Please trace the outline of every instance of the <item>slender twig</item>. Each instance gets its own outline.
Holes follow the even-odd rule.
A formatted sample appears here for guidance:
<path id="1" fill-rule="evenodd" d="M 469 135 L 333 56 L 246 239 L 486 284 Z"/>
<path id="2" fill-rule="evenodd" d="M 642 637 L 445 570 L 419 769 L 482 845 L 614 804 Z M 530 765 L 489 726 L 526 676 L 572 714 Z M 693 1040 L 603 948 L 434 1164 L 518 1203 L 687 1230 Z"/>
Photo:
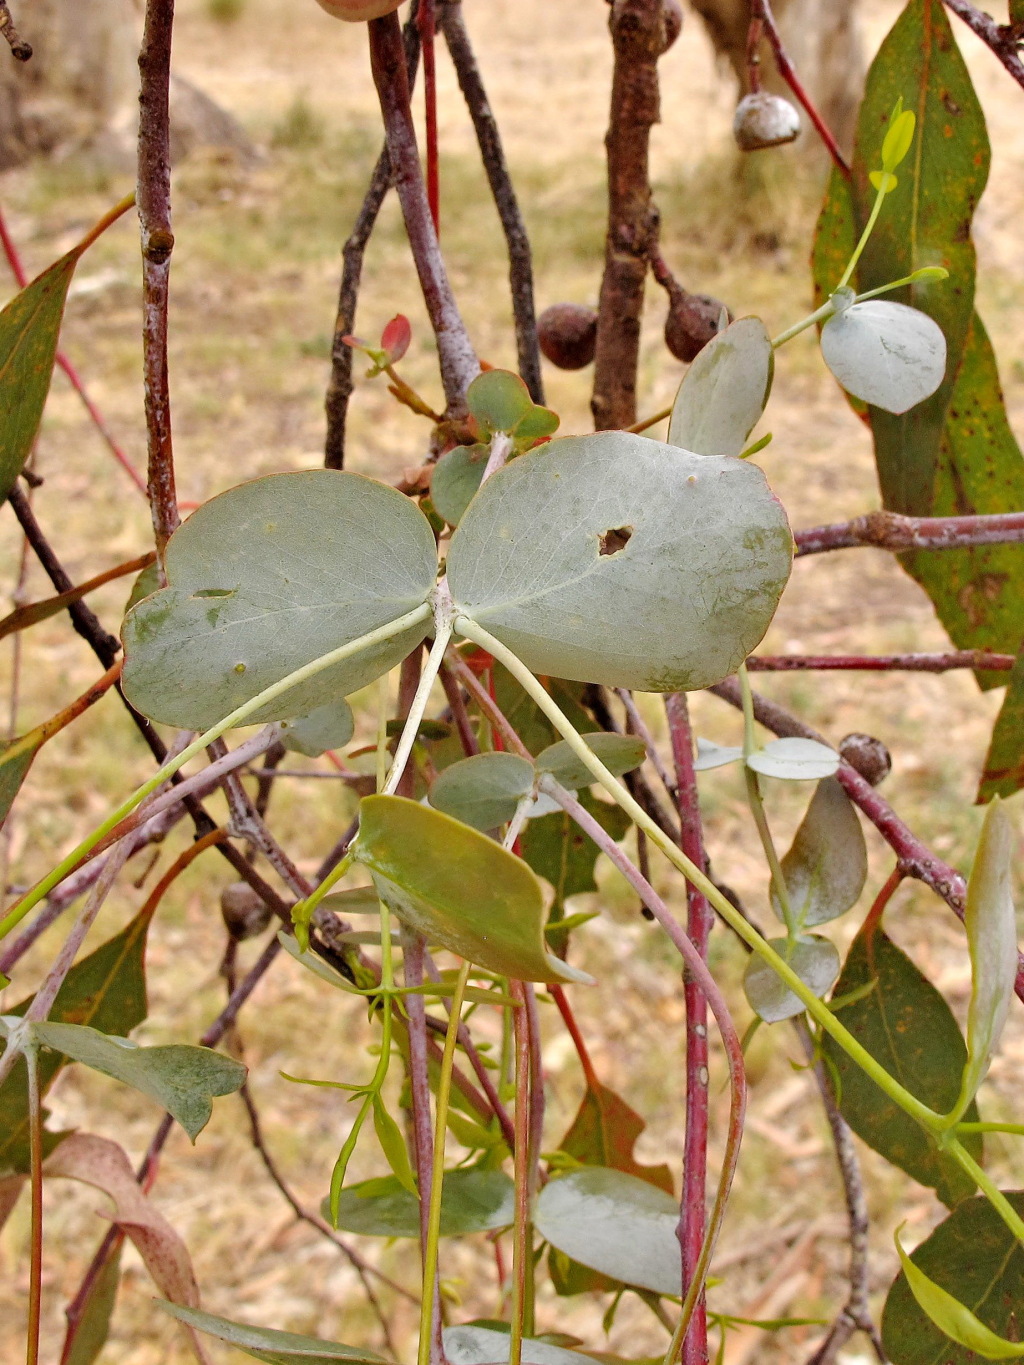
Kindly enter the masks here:
<path id="1" fill-rule="evenodd" d="M 479 753 L 479 744 L 467 712 L 461 688 L 453 674 L 450 665 L 443 661 L 439 669 L 439 676 L 464 753 L 469 757 Z"/>
<path id="2" fill-rule="evenodd" d="M 141 77 L 138 158 L 138 207 L 142 238 L 143 276 L 143 369 L 148 448 L 148 489 L 157 548 L 161 558 L 167 541 L 179 522 L 173 458 L 167 343 L 170 259 L 174 244 L 171 222 L 169 92 L 174 0 L 147 0 L 144 33 L 139 59 Z"/>
<path id="3" fill-rule="evenodd" d="M 410 106 L 409 88 L 401 30 L 397 14 L 392 13 L 368 22 L 371 66 L 383 115 L 390 162 L 422 291 L 436 340 L 448 416 L 461 416 L 465 411 L 464 393 L 480 368 L 453 295 L 439 247 L 422 176 Z"/>
<path id="4" fill-rule="evenodd" d="M 669 795 L 675 800 L 675 785 L 662 760 L 651 732 L 639 711 L 631 692 L 626 689 L 614 689 L 626 712 L 633 733 L 643 740 L 647 753 L 647 757 Z"/>
<path id="5" fill-rule="evenodd" d="M 535 312 L 531 247 L 506 161 L 498 124 L 490 105 L 465 24 L 462 0 L 443 0 L 440 10 L 440 24 L 474 127 L 488 181 L 506 240 L 517 349 L 518 369 L 535 403 L 543 404 L 544 396 Z"/>
<path id="6" fill-rule="evenodd" d="M 513 752 L 529 759 L 533 757 L 487 690 L 468 666 L 454 651 L 449 657 L 448 665 L 487 718 L 491 725 L 499 731 L 507 747 Z"/>
<path id="7" fill-rule="evenodd" d="M 987 14 L 980 11 L 968 0 L 945 0 L 946 5 L 985 43 L 1013 78 L 1024 88 L 1024 61 L 1020 56 L 1021 35 L 1015 35 L 1012 25 L 1000 26 Z"/>
<path id="8" fill-rule="evenodd" d="M 515 1200 L 509 1365 L 520 1365 L 524 1335 L 530 1335 L 525 1318 L 532 1312 L 528 1283 L 531 1252 L 529 1159 L 530 1115 L 529 1099 L 531 1080 L 529 1026 L 524 1007 L 513 1011 L 516 1104 L 515 1109 L 515 1148 L 514 1152 Z M 510 985 L 511 994 L 521 1006 L 525 1003 L 523 982 L 513 981 Z"/>
<path id="9" fill-rule="evenodd" d="M 875 511 L 846 522 L 830 524 L 795 532 L 797 557 L 839 549 L 868 546 L 900 552 L 916 549 L 939 550 L 993 544 L 1015 543 L 1024 540 L 1024 512 L 1018 512 L 929 518 L 908 516 L 888 511 Z"/>
<path id="10" fill-rule="evenodd" d="M 426 190 L 435 232 L 440 237 L 440 190 L 435 45 L 436 20 L 435 11 L 435 0 L 419 0 L 417 17 L 423 61 L 424 80 L 426 164 Z"/>
<path id="11" fill-rule="evenodd" d="M 589 1088 L 594 1089 L 598 1086 L 599 1082 L 584 1039 L 563 988 L 555 983 L 548 986 L 548 992 L 555 1003 L 577 1052 L 586 1083 Z"/>
<path id="12" fill-rule="evenodd" d="M 684 973 L 684 996 L 686 1016 L 686 1115 L 683 1178 L 678 1235 L 681 1249 L 683 1294 L 695 1274 L 705 1234 L 709 1089 L 709 1053 L 706 997 L 691 973 Z M 675 789 L 683 852 L 698 866 L 706 869 L 707 865 L 693 757 L 693 739 L 685 693 L 672 693 L 664 699 L 676 776 Z M 714 918 L 706 899 L 694 885 L 687 883 L 687 932 L 696 950 L 706 962 L 709 936 Z M 690 1328 L 683 1342 L 683 1365 L 706 1365 L 708 1357 L 706 1307 L 703 1293 L 697 1302 Z"/>
<path id="13" fill-rule="evenodd" d="M 359 291 L 365 252 L 387 193 L 392 184 L 391 164 L 386 143 L 377 160 L 358 216 L 342 252 L 343 264 L 331 355 L 332 367 L 325 398 L 327 425 L 325 444 L 325 467 L 340 469 L 344 467 L 345 439 L 348 405 L 353 390 L 352 371 L 356 352 L 343 339 L 354 332 Z M 410 90 L 414 84 L 420 54 L 419 31 L 416 20 L 418 5 L 415 0 L 403 30 L 404 52 Z"/>
<path id="14" fill-rule="evenodd" d="M 28 61 L 32 56 L 33 50 L 30 44 L 21 38 L 15 26 L 6 0 L 0 0 L 0 32 L 9 45 L 13 56 L 18 60 L 22 62 Z"/>
<path id="15" fill-rule="evenodd" d="M 0 639 L 26 628 L 55 614 L 109 582 L 131 573 L 137 573 L 149 566 L 154 560 L 153 553 L 148 553 L 98 574 L 64 593 L 39 601 L 20 605 L 0 621 Z"/>
<path id="16" fill-rule="evenodd" d="M 943 653 L 918 653 L 879 655 L 825 655 L 752 656 L 746 661 L 749 672 L 828 671 L 905 671 L 940 673 L 957 669 L 1004 671 L 1012 670 L 1015 660 L 1014 655 L 990 653 L 984 650 L 962 650 Z"/>
<path id="17" fill-rule="evenodd" d="M 29 1045 L 24 1054 L 28 1077 L 28 1098 L 31 1190 L 31 1240 L 26 1365 L 38 1365 L 39 1355 L 41 1316 L 43 1231 L 43 1169 L 43 1121 L 37 1051 L 35 1045 Z"/>

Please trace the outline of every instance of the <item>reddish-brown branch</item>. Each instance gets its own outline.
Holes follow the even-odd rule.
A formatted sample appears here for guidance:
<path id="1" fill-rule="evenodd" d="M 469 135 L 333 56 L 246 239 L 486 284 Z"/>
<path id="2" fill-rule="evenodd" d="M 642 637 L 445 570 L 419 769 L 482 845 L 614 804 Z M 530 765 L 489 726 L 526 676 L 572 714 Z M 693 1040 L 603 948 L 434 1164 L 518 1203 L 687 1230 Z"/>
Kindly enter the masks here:
<path id="1" fill-rule="evenodd" d="M 435 48 L 436 19 L 435 14 L 435 0 L 419 0 L 417 16 L 423 58 L 426 156 L 426 185 L 428 201 L 436 235 L 440 235 L 440 204 L 439 159 Z"/>
<path id="2" fill-rule="evenodd" d="M 423 296 L 437 342 L 441 375 L 449 416 L 465 413 L 465 390 L 479 371 L 479 364 L 455 300 L 439 248 L 420 165 L 410 103 L 408 78 L 400 24 L 396 12 L 368 22 L 371 66 L 383 115 L 390 163 Z"/>
<path id="3" fill-rule="evenodd" d="M 1022 36 L 1012 25 L 1000 26 L 987 14 L 980 11 L 968 0 L 945 0 L 946 5 L 985 43 L 1017 83 L 1024 89 L 1024 62 L 1020 54 Z"/>
<path id="4" fill-rule="evenodd" d="M 158 553 L 162 556 L 164 546 L 179 522 L 173 456 L 168 361 L 168 324 L 170 260 L 174 242 L 171 224 L 169 125 L 169 90 L 174 0 L 147 0 L 144 34 L 139 59 L 141 77 L 138 158 L 138 207 L 142 237 L 143 277 L 143 353 L 144 391 L 148 445 L 148 490 Z"/>
<path id="5" fill-rule="evenodd" d="M 855 805 L 865 814 L 896 854 L 903 873 L 930 886 L 963 921 L 967 884 L 962 874 L 939 858 L 914 834 L 883 797 L 849 763 L 841 762 L 836 775 Z M 819 733 L 776 703 L 754 693 L 754 718 L 779 737 L 797 736 L 827 743 Z M 707 690 L 742 711 L 742 699 L 737 679 L 731 678 Z M 1018 952 L 1018 968 L 1015 987 L 1018 998 L 1024 1002 L 1024 954 Z"/>
<path id="6" fill-rule="evenodd" d="M 587 1085 L 593 1090 L 599 1083 L 586 1044 L 562 987 L 556 984 L 550 984 L 547 991 L 555 1003 L 577 1052 Z"/>
<path id="7" fill-rule="evenodd" d="M 609 20 L 614 56 L 610 120 L 606 138 L 609 210 L 604 272 L 600 291 L 592 411 L 596 429 L 625 428 L 637 422 L 636 389 L 644 289 L 649 260 L 657 246 L 658 215 L 649 180 L 649 146 L 652 126 L 660 120 L 660 99 L 656 64 L 667 43 L 662 0 L 613 0 Z"/>
<path id="8" fill-rule="evenodd" d="M 769 0 L 751 0 L 752 31 L 755 25 L 759 25 L 772 50 L 777 69 L 814 126 L 834 163 L 848 180 L 851 172 L 834 136 L 811 99 L 785 49 Z M 752 79 L 751 84 L 752 91 L 758 88 Z"/>
<path id="9" fill-rule="evenodd" d="M 989 653 L 983 650 L 962 650 L 943 653 L 917 653 L 882 655 L 816 655 L 752 656 L 746 661 L 748 670 L 754 672 L 823 671 L 914 671 L 937 673 L 958 669 L 970 669 L 994 671 L 1010 671 L 1015 661 L 1014 655 Z"/>
<path id="10" fill-rule="evenodd" d="M 30 44 L 21 38 L 15 26 L 6 0 L 0 0 L 0 33 L 10 46 L 11 52 L 15 59 L 24 62 L 29 60 L 33 54 L 33 50 Z"/>
<path id="11" fill-rule="evenodd" d="M 1024 541 L 1024 512 L 930 518 L 909 516 L 880 510 L 844 522 L 825 525 L 795 532 L 797 557 L 839 549 L 867 546 L 899 552 L 916 549 L 938 550 Z"/>

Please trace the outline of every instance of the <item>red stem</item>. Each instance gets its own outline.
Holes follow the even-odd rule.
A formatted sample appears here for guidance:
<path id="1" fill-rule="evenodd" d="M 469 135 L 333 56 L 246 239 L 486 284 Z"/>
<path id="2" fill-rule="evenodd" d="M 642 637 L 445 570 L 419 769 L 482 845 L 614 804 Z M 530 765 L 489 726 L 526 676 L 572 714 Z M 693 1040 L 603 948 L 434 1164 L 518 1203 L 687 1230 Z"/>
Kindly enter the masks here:
<path id="1" fill-rule="evenodd" d="M 592 1089 L 597 1087 L 599 1082 L 583 1037 L 562 987 L 556 984 L 550 984 L 547 991 L 555 1003 L 577 1052 L 586 1083 Z"/>
<path id="2" fill-rule="evenodd" d="M 28 1073 L 28 1091 L 31 1197 L 31 1242 L 26 1365 L 38 1365 L 40 1340 L 43 1233 L 42 1109 L 36 1053 L 24 1056 Z"/>
<path id="3" fill-rule="evenodd" d="M 1024 540 L 1024 512 L 943 517 L 913 517 L 887 511 L 877 511 L 846 521 L 795 532 L 797 557 L 839 549 L 868 546 L 900 552 L 915 549 L 940 550 L 990 544 L 1014 543 Z"/>
<path id="4" fill-rule="evenodd" d="M 906 875 L 902 866 L 898 863 L 877 895 L 862 926 L 862 932 L 872 932 L 878 924 L 889 902 Z"/>
<path id="5" fill-rule="evenodd" d="M 993 654 L 983 650 L 963 650 L 944 653 L 917 653 L 882 655 L 850 655 L 828 656 L 800 655 L 774 656 L 752 656 L 745 661 L 750 672 L 781 672 L 810 670 L 829 671 L 915 671 L 937 673 L 964 668 L 995 671 L 1010 671 L 1015 661 L 1014 656 L 1007 654 Z"/>
<path id="6" fill-rule="evenodd" d="M 709 1100 L 708 1086 L 709 1076 L 708 1016 L 706 996 L 690 972 L 684 972 L 684 997 L 686 1013 L 686 1118 L 681 1212 L 678 1233 L 682 1256 L 683 1294 L 693 1277 L 705 1234 Z M 702 870 L 706 865 L 697 785 L 693 764 L 693 738 L 685 693 L 667 695 L 665 703 L 676 777 L 675 790 L 681 830 L 680 846 L 688 858 Z M 706 962 L 709 936 L 714 918 L 704 894 L 687 882 L 687 932 L 697 952 Z M 703 1294 L 696 1306 L 681 1352 L 684 1365 L 706 1365 L 708 1358 L 706 1308 Z"/>
<path id="7" fill-rule="evenodd" d="M 419 0 L 417 15 L 421 43 L 424 79 L 426 149 L 426 179 L 427 197 L 435 232 L 439 236 L 440 193 L 435 50 L 435 0 Z"/>
<path id="8" fill-rule="evenodd" d="M 532 1335 L 530 1322 L 531 1307 L 528 1303 L 528 1262 L 530 1250 L 530 1148 L 531 1108 L 530 1102 L 531 1072 L 530 1028 L 525 1005 L 525 988 L 523 982 L 511 981 L 510 993 L 521 1007 L 513 1010 L 515 1049 L 515 1083 L 516 1087 L 514 1168 L 515 1182 L 515 1216 L 513 1244 L 512 1342 L 509 1365 L 520 1365 L 522 1336 Z"/>

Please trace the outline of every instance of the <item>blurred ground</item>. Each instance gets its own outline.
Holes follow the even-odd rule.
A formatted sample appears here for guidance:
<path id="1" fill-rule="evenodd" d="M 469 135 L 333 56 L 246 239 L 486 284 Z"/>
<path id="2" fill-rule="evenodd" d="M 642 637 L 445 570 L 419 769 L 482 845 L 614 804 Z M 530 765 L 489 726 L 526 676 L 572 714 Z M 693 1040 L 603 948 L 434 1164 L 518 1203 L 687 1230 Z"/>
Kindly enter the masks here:
<path id="1" fill-rule="evenodd" d="M 289 6 L 287 34 L 273 0 L 181 0 L 176 65 L 236 115 L 267 153 L 253 170 L 206 155 L 176 172 L 172 366 L 180 497 L 199 501 L 247 476 L 320 463 L 323 393 L 342 241 L 356 212 L 381 139 L 360 27 L 334 24 L 314 4 Z M 604 121 L 610 72 L 603 6 L 594 0 L 468 0 L 466 11 L 535 246 L 538 303 L 595 300 L 601 265 Z M 737 167 L 728 135 L 732 98 L 695 21 L 663 63 L 663 121 L 655 136 L 654 172 L 664 219 L 664 252 L 685 282 L 782 328 L 805 312 L 810 293 L 806 263 L 822 170 L 788 154 Z M 189 1243 L 209 1310 L 278 1327 L 378 1346 L 379 1334 L 345 1259 L 308 1227 L 296 1224 L 251 1151 L 239 1102 L 222 1100 L 193 1152 L 179 1134 L 171 1139 L 154 1197 Z M 713 1307 L 739 1314 L 829 1316 L 844 1296 L 841 1198 L 823 1120 L 791 1037 L 762 1029 L 750 1053 L 754 1111 L 716 1273 Z M 970 677 L 831 675 L 757 680 L 831 737 L 866 729 L 892 745 L 896 765 L 885 794 L 942 856 L 966 867 L 979 818 L 971 804 L 999 694 L 979 695 Z M 617 879 L 606 871 L 597 902 L 607 913 L 577 936 L 582 961 L 602 984 L 575 997 L 603 1076 L 649 1119 L 641 1159 L 680 1159 L 682 1003 L 673 958 Z M 343 1096 L 289 1085 L 278 1072 L 350 1078 L 370 1066 L 362 1011 L 283 963 L 242 1016 L 241 1037 L 272 1150 L 305 1203 L 318 1205 L 347 1120 Z M 798 527 L 857 514 L 877 503 L 869 442 L 803 336 L 781 357 L 769 419 L 775 442 L 759 457 Z M 799 562 L 766 650 L 929 650 L 945 643 L 927 600 L 884 554 L 866 550 Z M 58 375 L 40 446 L 35 507 L 77 582 L 146 545 L 148 513 Z M 149 770 L 146 753 L 109 699 L 43 751 L 10 827 L 11 878 L 28 884 Z M 991 125 L 994 173 L 977 219 L 980 306 L 996 345 L 1012 416 L 1024 434 L 1021 214 L 1024 207 L 1024 98 L 987 53 L 958 29 Z M 456 290 L 481 353 L 496 365 L 513 362 L 502 241 L 450 66 L 439 56 L 444 244 Z M 69 307 L 64 343 L 138 466 L 143 464 L 135 226 L 125 219 L 84 260 Z M 149 1042 L 198 1036 L 221 1002 L 218 891 L 229 875 L 209 853 L 165 901 L 151 938 Z M 54 259 L 130 182 L 131 177 L 75 159 L 0 177 L 0 200 L 32 272 Z M 371 338 L 397 309 L 412 316 L 416 339 L 402 372 L 429 397 L 439 392 L 396 204 L 388 202 L 368 256 L 358 329 Z M 62 1311 L 104 1227 L 96 1194 L 66 1185 L 47 1190 L 45 1359 L 57 1359 Z M 15 727 L 19 733 L 61 706 L 99 672 L 84 646 L 56 619 L 26 638 Z M 970 978 L 960 927 L 933 896 L 907 886 L 889 912 L 890 930 L 962 1011 Z M 724 769 L 703 779 L 710 847 L 718 871 L 763 918 L 766 876 L 734 772 Z M 351 410 L 351 467 L 387 478 L 418 462 L 426 432 L 375 383 L 361 382 Z M 53 1121 L 115 1136 L 137 1160 L 156 1122 L 152 1105 L 98 1077 L 68 1074 L 52 1096 Z M 131 1253 L 105 1361 L 146 1365 L 187 1360 L 182 1341 L 150 1305 L 151 1285 Z M 329 782 L 299 781 L 277 807 L 276 826 L 305 869 L 312 869 L 349 817 L 352 802 Z M 939 1212 L 930 1196 L 864 1152 L 873 1215 L 873 1284 L 882 1296 L 895 1268 L 890 1231 L 897 1207 L 919 1236 Z M 0 1237 L 0 1362 L 20 1359 L 29 1214 L 24 1200 Z M 443 1269 L 467 1316 L 494 1314 L 498 1301 L 489 1251 L 467 1244 L 447 1248 Z M 579 1101 L 582 1081 L 567 1038 L 550 1020 L 548 1146 L 554 1146 Z M 652 293 L 644 334 L 641 411 L 669 402 L 682 372 L 662 346 L 663 298 Z M 987 1116 L 1007 1113 L 1024 1080 L 1024 1028 L 1017 1012 L 988 1087 Z M 665 1334 L 645 1308 L 626 1299 L 607 1348 L 635 1358 L 661 1350 Z M 600 1345 L 603 1303 L 542 1297 L 539 1323 Z M 804 1359 L 817 1328 L 734 1342 L 728 1365 Z M 588 429 L 588 376 L 547 370 L 545 379 L 564 432 Z M 713 698 L 696 696 L 692 706 L 701 734 L 732 743 L 739 719 Z M 712 957 L 744 1024 L 740 951 L 719 932 Z M 109 901 L 91 945 L 120 926 L 144 894 L 126 882 Z M 361 1249 L 409 1286 L 416 1278 L 407 1247 L 364 1244 Z M 772 792 L 772 821 L 784 845 L 799 817 L 803 793 Z M 411 1358 L 414 1318 L 409 1304 L 384 1292 L 404 1360 Z M 1005 1183 L 1024 1179 L 1021 1150 L 993 1140 L 989 1156 Z M 21 547 L 9 515 L 0 522 L 3 582 L 14 581 Z M 866 0 L 871 51 L 899 10 L 894 0 Z M 107 623 L 117 621 L 127 589 L 116 583 L 93 599 Z M 890 856 L 870 832 L 873 889 L 890 871 Z M 351 1168 L 354 1177 L 380 1172 L 369 1140 Z M 49 591 L 34 564 L 24 587 L 29 601 Z M 854 933 L 854 915 L 834 926 L 841 945 Z M 32 962 L 41 967 L 57 946 L 52 934 Z M 656 879 L 678 899 L 679 885 L 660 868 Z M 179 830 L 162 858 L 185 846 Z M 844 1359 L 867 1354 L 855 1338 Z"/>

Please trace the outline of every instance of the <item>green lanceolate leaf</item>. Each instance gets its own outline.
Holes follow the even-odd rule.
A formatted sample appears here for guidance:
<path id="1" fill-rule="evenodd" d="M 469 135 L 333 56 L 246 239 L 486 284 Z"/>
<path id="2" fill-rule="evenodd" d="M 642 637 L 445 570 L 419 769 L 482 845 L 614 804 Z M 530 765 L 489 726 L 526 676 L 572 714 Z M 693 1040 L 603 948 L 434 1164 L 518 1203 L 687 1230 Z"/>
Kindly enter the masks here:
<path id="1" fill-rule="evenodd" d="M 0 829 L 6 819 L 36 755 L 42 744 L 41 737 L 34 744 L 32 732 L 14 741 L 0 745 Z"/>
<path id="2" fill-rule="evenodd" d="M 538 1232 L 556 1248 L 579 1263 L 623 1283 L 662 1294 L 678 1295 L 681 1291 L 681 1260 L 676 1231 L 679 1219 L 678 1203 L 671 1195 L 644 1180 L 614 1169 L 590 1166 L 550 1181 L 542 1190 L 536 1203 L 535 1222 Z"/>
<path id="3" fill-rule="evenodd" d="M 529 821 L 521 836 L 522 857 L 537 874 L 545 878 L 556 891 L 551 915 L 555 921 L 549 927 L 553 932 L 564 909 L 565 902 L 570 896 L 598 890 L 593 872 L 601 850 L 562 810 L 541 818 Z M 623 839 L 630 826 L 629 817 L 618 807 L 595 797 L 585 789 L 577 796 L 581 803 L 615 841 Z"/>
<path id="4" fill-rule="evenodd" d="M 907 1259 L 926 1278 L 911 1286 L 905 1268 L 889 1290 L 881 1322 L 884 1347 L 893 1365 L 976 1365 L 979 1356 L 1002 1360 L 1024 1355 L 1024 1326 L 1020 1312 L 1024 1299 L 1024 1250 L 985 1198 L 965 1199 Z M 1017 1192 L 1005 1196 L 1018 1214 L 1024 1213 L 1024 1194 Z M 1004 1343 L 1007 1354 L 996 1354 L 993 1338 Z M 925 1295 L 929 1308 L 923 1307 L 914 1290 Z M 948 1313 L 941 1329 L 934 1319 Z M 950 1299 L 970 1317 L 957 1314 Z M 969 1320 L 992 1335 L 986 1338 Z M 928 1285 L 948 1298 L 929 1293 Z"/>
<path id="5" fill-rule="evenodd" d="M 98 1275 L 92 1280 L 73 1323 L 69 1326 L 61 1365 L 92 1365 L 99 1358 L 108 1337 L 121 1274 L 121 1249 L 119 1245 L 103 1262 Z"/>
<path id="6" fill-rule="evenodd" d="M 839 976 L 840 958 L 835 946 L 828 940 L 818 936 L 802 934 L 792 941 L 782 938 L 767 941 L 817 997 L 822 999 Z M 764 962 L 755 954 L 749 960 L 743 982 L 745 994 L 751 1007 L 764 1022 L 773 1023 L 793 1017 L 803 1012 L 805 1006 L 768 964 Z"/>
<path id="7" fill-rule="evenodd" d="M 107 1034 L 125 1035 L 146 1018 L 147 1006 L 144 966 L 145 941 L 151 917 L 139 915 L 122 931 L 73 966 L 64 981 L 48 1017 L 54 1022 L 90 1025 Z M 0 1176 L 11 1171 L 28 1171 L 28 1115 L 25 1064 L 20 1058 L 11 1074 L 0 1086 Z M 38 1058 L 39 1087 L 44 1094 L 69 1058 L 45 1050 Z M 20 1017 L 25 1013 L 33 997 L 27 997 L 7 1013 Z M 44 1134 L 45 1150 L 52 1150 L 60 1138 L 55 1134 Z"/>
<path id="8" fill-rule="evenodd" d="M 669 426 L 668 443 L 704 456 L 740 456 L 767 403 L 774 371 L 774 356 L 771 341 L 762 321 L 754 316 L 738 319 L 717 335 L 699 352 L 683 379 L 675 400 Z"/>
<path id="9" fill-rule="evenodd" d="M 941 995 L 882 930 L 869 924 L 853 941 L 834 993 L 837 998 L 869 989 L 837 1011 L 841 1022 L 884 1068 L 921 1101 L 941 1114 L 949 1111 L 957 1100 L 967 1051 L 954 1017 Z M 823 1049 L 838 1080 L 838 1104 L 847 1123 L 868 1145 L 922 1184 L 935 1189 L 940 1199 L 951 1207 L 973 1192 L 973 1183 L 954 1160 L 942 1153 L 919 1125 L 894 1104 L 830 1038 L 824 1038 Z M 981 1135 L 963 1133 L 960 1140 L 977 1161 L 982 1157 Z M 975 1121 L 978 1115 L 973 1105 L 963 1117 Z"/>
<path id="10" fill-rule="evenodd" d="M 350 706 L 343 698 L 322 705 L 290 722 L 282 738 L 285 749 L 311 757 L 318 757 L 326 751 L 343 747 L 351 738 L 354 731 L 354 718 Z"/>
<path id="11" fill-rule="evenodd" d="M 428 938 L 467 959 L 498 974 L 523 980 L 590 982 L 590 977 L 564 964 L 547 950 L 544 938 L 544 901 L 541 885 L 529 867 L 486 836 L 449 817 L 404 798 L 373 795 L 360 804 L 360 830 L 353 847 L 355 859 L 369 869 L 382 900 L 397 915 Z"/>
<path id="12" fill-rule="evenodd" d="M 441 1231 L 442 1236 L 465 1235 L 511 1225 L 514 1219 L 514 1183 L 503 1171 L 475 1167 L 445 1171 L 442 1194 Z M 420 1236 L 419 1202 L 394 1175 L 355 1184 L 341 1191 L 337 1227 L 342 1230 L 363 1235 L 410 1238 Z"/>
<path id="13" fill-rule="evenodd" d="M 502 1365 L 510 1358 L 510 1333 L 474 1324 L 447 1327 L 443 1331 L 443 1341 L 446 1357 L 451 1365 Z M 525 1365 L 593 1365 L 593 1357 L 558 1346 L 544 1340 L 523 1338 L 521 1358 Z"/>
<path id="14" fill-rule="evenodd" d="M 425 602 L 436 578 L 436 547 L 429 524 L 415 504 L 395 490 L 360 475 L 332 470 L 311 470 L 262 478 L 239 486 L 207 502 L 177 530 L 167 545 L 166 566 L 169 586 L 142 600 L 126 616 L 124 687 L 133 704 L 152 718 L 191 729 L 206 729 L 250 698 L 299 667 L 398 618 Z M 358 689 L 398 663 L 427 632 L 423 623 L 335 665 L 294 688 L 250 718 L 250 722 L 293 718 Z"/>
<path id="15" fill-rule="evenodd" d="M 1014 992 L 1017 964 L 1016 918 L 1011 885 L 1011 864 L 1015 837 L 998 796 L 986 810 L 967 890 L 964 918 L 972 966 L 972 992 L 968 1011 L 967 1056 L 957 1108 L 958 1115 L 973 1098 L 986 1074 L 1000 1039 Z"/>
<path id="16" fill-rule="evenodd" d="M 519 376 L 509 371 L 496 369 L 482 372 L 470 384 L 466 394 L 466 400 L 471 414 L 480 425 L 491 432 L 499 431 L 511 433 L 530 412 L 533 406 L 527 386 Z"/>
<path id="17" fill-rule="evenodd" d="M 867 851 L 862 829 L 854 807 L 837 779 L 829 776 L 819 783 L 791 846 L 782 859 L 781 865 L 791 907 L 800 927 L 811 927 L 839 917 L 854 906 L 861 895 L 867 875 Z M 782 908 L 773 882 L 770 891 L 772 904 L 776 914 L 783 919 Z"/>
<path id="18" fill-rule="evenodd" d="M 730 459 L 699 456 L 625 432 L 560 439 L 521 457 L 494 475 L 480 490 L 453 536 L 447 562 L 449 584 L 458 610 L 484 626 L 537 673 L 652 691 L 700 688 L 732 673 L 766 631 L 791 568 L 792 538 L 784 513 L 757 467 Z"/>
<path id="19" fill-rule="evenodd" d="M 307 1336 L 239 1323 L 198 1310 L 164 1301 L 156 1301 L 163 1310 L 195 1330 L 233 1346 L 244 1354 L 272 1365 L 287 1365 L 298 1360 L 305 1365 L 328 1365 L 340 1361 L 356 1365 L 378 1365 L 384 1358 L 363 1348 L 351 1347 Z"/>
<path id="20" fill-rule="evenodd" d="M 817 741 L 797 737 L 776 739 L 751 754 L 747 760 L 747 766 L 761 775 L 787 780 L 820 780 L 831 776 L 837 771 L 840 760 L 838 753 Z"/>
<path id="21" fill-rule="evenodd" d="M 492 830 L 512 819 L 519 803 L 532 792 L 536 775 L 533 764 L 518 755 L 501 752 L 492 752 L 473 756 L 452 764 L 439 775 L 430 792 L 430 802 L 434 808 L 480 831 Z"/>
<path id="22" fill-rule="evenodd" d="M 946 343 L 940 327 L 923 311 L 886 300 L 875 299 L 857 303 L 826 320 L 820 338 L 823 358 L 840 384 L 855 397 L 895 415 L 904 413 L 932 395 L 943 381 L 946 367 Z"/>
<path id="23" fill-rule="evenodd" d="M 5 500 L 13 487 L 31 451 L 40 423 L 50 384 L 67 293 L 81 250 L 77 247 L 51 266 L 16 295 L 0 313 L 0 414 L 0 501 Z"/>
<path id="24" fill-rule="evenodd" d="M 375 1131 L 382 1150 L 395 1177 L 409 1193 L 418 1198 L 416 1186 L 405 1141 L 398 1125 L 394 1119 L 388 1112 L 381 1097 L 378 1093 L 373 1099 L 373 1114 Z"/>
<path id="25" fill-rule="evenodd" d="M 986 802 L 996 796 L 1007 797 L 1024 787 L 1024 647 L 1016 657 L 1005 696 L 994 726 L 978 792 L 978 802 Z"/>
<path id="26" fill-rule="evenodd" d="M 194 1141 L 212 1115 L 212 1097 L 234 1093 L 244 1081 L 246 1068 L 233 1059 L 206 1048 L 189 1045 L 141 1047 L 123 1038 L 105 1034 L 95 1029 L 78 1025 L 46 1022 L 31 1025 L 32 1036 L 41 1044 L 150 1096 L 176 1119 Z"/>
<path id="27" fill-rule="evenodd" d="M 638 737 L 605 732 L 583 733 L 582 738 L 609 770 L 617 776 L 633 770 L 642 763 L 647 754 L 644 741 Z M 537 757 L 536 765 L 539 771 L 548 774 L 564 787 L 572 791 L 592 785 L 595 779 L 566 741 L 560 741 L 543 750 Z"/>
<path id="28" fill-rule="evenodd" d="M 480 485 L 490 449 L 485 443 L 470 446 L 457 446 L 440 457 L 433 471 L 430 487 L 430 498 L 435 509 L 452 527 L 457 526 Z"/>

